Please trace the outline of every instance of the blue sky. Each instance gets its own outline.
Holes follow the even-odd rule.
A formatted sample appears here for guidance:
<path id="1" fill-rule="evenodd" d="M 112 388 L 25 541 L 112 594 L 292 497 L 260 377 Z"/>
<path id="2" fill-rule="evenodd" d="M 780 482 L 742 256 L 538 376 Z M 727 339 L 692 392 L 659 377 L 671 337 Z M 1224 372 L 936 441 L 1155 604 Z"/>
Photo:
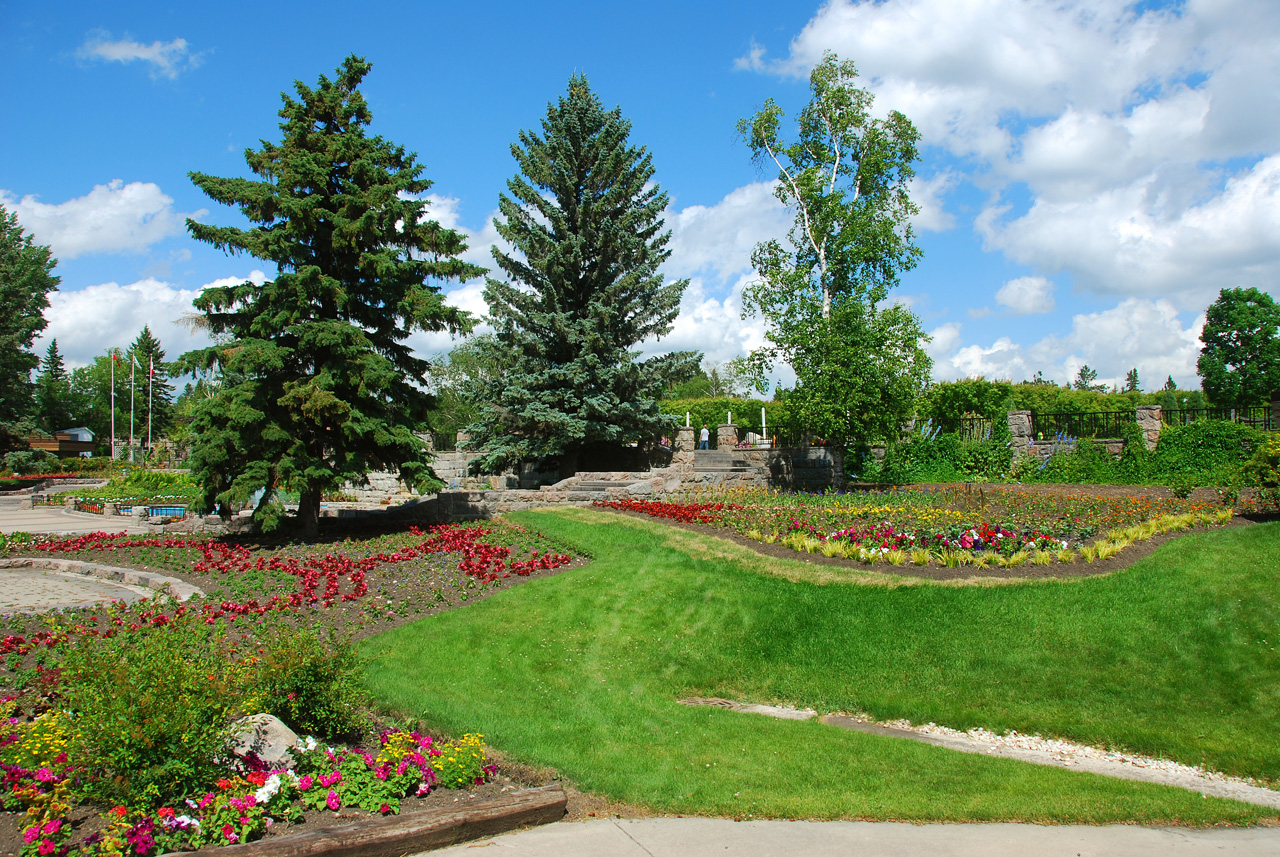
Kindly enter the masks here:
<path id="1" fill-rule="evenodd" d="M 0 3 L 0 65 L 11 83 L 0 97 L 10 131 L 0 138 L 0 201 L 61 260 L 48 331 L 73 366 L 129 340 L 148 322 L 172 356 L 201 341 L 177 320 L 206 283 L 271 275 L 258 260 L 228 257 L 185 236 L 184 217 L 229 225 L 239 217 L 196 191 L 185 174 L 246 175 L 242 151 L 277 135 L 280 92 L 333 71 L 347 53 L 363 54 L 375 64 L 363 88 L 374 113 L 373 131 L 418 152 L 433 185 L 433 215 L 469 234 L 472 260 L 487 264 L 497 197 L 514 168 L 508 148 L 521 129 L 533 127 L 576 70 L 633 122 L 633 139 L 652 151 L 659 182 L 671 197 L 672 275 L 693 278 L 674 332 L 645 349 L 699 348 L 720 362 L 761 343 L 760 321 L 740 319 L 738 300 L 754 242 L 785 233 L 790 217 L 769 195 L 771 174 L 752 163 L 733 126 L 771 96 L 792 113 L 807 100 L 807 72 L 828 48 L 856 61 L 881 110 L 900 109 L 919 126 L 925 146 L 914 193 L 923 210 L 916 224 L 925 259 L 898 289 L 931 334 L 936 377 L 1070 378 L 1083 362 L 1114 382 L 1135 365 L 1148 388 L 1170 376 L 1191 387 L 1203 310 L 1222 287 L 1255 286 L 1280 295 L 1280 112 L 1277 93 L 1280 6 L 1243 0 L 1141 4 L 1032 0 L 897 0 L 875 3 L 696 3 L 266 4 Z M 450 287 L 453 303 L 483 314 L 480 282 Z M 447 339 L 418 335 L 413 342 L 425 355 L 449 348 Z"/>

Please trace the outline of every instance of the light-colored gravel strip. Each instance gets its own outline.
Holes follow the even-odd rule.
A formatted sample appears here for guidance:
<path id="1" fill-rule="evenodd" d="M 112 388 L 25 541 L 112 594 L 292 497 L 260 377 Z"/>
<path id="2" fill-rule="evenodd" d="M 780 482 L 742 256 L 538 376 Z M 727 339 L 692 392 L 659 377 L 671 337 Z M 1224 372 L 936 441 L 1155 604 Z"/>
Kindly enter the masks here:
<path id="1" fill-rule="evenodd" d="M 840 714 L 819 715 L 812 710 L 737 703 L 719 699 L 689 699 L 680 702 L 691 705 L 712 705 L 737 711 L 798 720 L 818 718 L 822 723 L 857 731 L 912 740 L 962 752 L 1005 758 L 1036 764 L 1082 771 L 1111 777 L 1173 786 L 1209 795 L 1280 809 L 1280 791 L 1259 786 L 1253 781 L 1167 760 L 1156 759 L 1012 731 L 1002 735 L 980 728 L 961 731 L 931 723 L 918 726 L 906 720 L 877 722 L 863 716 Z"/>

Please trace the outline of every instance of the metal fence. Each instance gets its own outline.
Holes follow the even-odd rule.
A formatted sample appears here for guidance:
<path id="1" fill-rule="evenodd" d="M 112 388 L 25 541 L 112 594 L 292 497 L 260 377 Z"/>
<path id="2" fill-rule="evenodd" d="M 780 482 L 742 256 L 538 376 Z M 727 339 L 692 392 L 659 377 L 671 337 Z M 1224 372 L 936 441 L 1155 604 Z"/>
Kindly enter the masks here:
<path id="1" fill-rule="evenodd" d="M 1221 420 L 1249 426 L 1261 430 L 1275 431 L 1280 429 L 1272 409 L 1269 405 L 1259 405 L 1234 408 L 1219 407 L 1168 409 L 1162 411 L 1162 420 L 1167 425 L 1178 426 L 1208 419 Z"/>
<path id="2" fill-rule="evenodd" d="M 1038 440 L 1046 440 L 1062 435 L 1075 438 L 1116 438 L 1121 436 L 1123 425 L 1136 423 L 1136 414 L 1132 409 L 1127 411 L 1042 413 L 1032 412 L 1032 426 L 1033 436 Z"/>

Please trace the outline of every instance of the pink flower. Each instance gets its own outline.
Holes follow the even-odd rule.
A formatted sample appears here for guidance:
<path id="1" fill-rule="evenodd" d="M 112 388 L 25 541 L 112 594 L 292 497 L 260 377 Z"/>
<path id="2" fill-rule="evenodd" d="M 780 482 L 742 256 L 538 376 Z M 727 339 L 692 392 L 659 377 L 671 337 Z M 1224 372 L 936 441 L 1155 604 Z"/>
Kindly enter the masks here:
<path id="1" fill-rule="evenodd" d="M 384 815 L 391 811 L 389 804 L 384 803 L 379 807 L 379 812 Z"/>
<path id="2" fill-rule="evenodd" d="M 54 774 L 46 767 L 40 767 L 35 775 L 35 779 L 40 782 L 45 783 L 49 782 L 55 779 Z"/>
<path id="3" fill-rule="evenodd" d="M 24 842 L 29 844 L 34 842 L 40 835 L 40 825 L 37 824 L 27 828 L 24 832 L 23 836 Z"/>
<path id="4" fill-rule="evenodd" d="M 43 825 L 42 832 L 46 835 L 51 835 L 59 831 L 62 825 L 61 820 L 54 819 L 47 822 Z"/>
<path id="5" fill-rule="evenodd" d="M 234 842 L 237 841 L 238 837 L 234 831 L 234 827 L 230 824 L 225 824 L 222 829 L 223 836 L 230 842 Z"/>
<path id="6" fill-rule="evenodd" d="M 47 855 L 52 853 L 55 849 L 54 843 L 48 839 L 42 839 L 37 847 L 37 852 L 41 855 Z"/>
<path id="7" fill-rule="evenodd" d="M 299 779 L 298 784 L 299 790 L 304 791 L 309 790 L 313 784 L 313 778 L 309 775 L 304 775 Z"/>
<path id="8" fill-rule="evenodd" d="M 341 805 L 340 800 L 336 792 L 331 789 L 328 793 L 326 800 L 326 804 L 330 810 L 337 811 Z"/>

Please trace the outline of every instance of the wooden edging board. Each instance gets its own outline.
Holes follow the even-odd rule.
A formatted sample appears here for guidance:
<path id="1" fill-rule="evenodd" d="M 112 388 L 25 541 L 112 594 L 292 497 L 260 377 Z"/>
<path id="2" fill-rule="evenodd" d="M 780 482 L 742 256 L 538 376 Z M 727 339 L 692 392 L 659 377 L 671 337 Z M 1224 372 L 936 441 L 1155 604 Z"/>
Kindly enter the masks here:
<path id="1" fill-rule="evenodd" d="M 523 827 L 558 821 L 566 813 L 567 797 L 558 784 L 509 793 L 460 808 L 443 808 L 387 818 L 376 817 L 345 824 L 263 839 L 248 844 L 208 847 L 191 852 L 182 852 L 182 857 L 201 855 L 224 857 L 394 857 L 446 846 Z"/>

